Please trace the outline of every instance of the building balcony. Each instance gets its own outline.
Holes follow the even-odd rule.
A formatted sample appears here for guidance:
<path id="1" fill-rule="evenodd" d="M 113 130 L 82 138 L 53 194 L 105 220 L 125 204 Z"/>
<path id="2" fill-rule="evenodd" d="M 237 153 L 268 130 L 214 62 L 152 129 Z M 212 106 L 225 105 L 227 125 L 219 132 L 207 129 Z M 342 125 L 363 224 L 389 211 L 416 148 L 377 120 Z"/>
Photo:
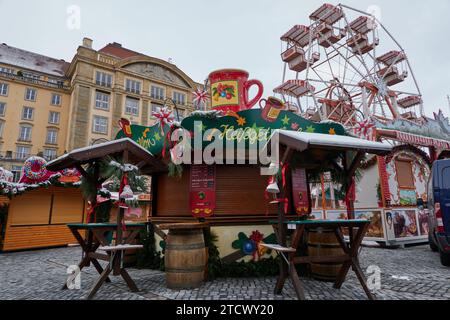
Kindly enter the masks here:
<path id="1" fill-rule="evenodd" d="M 38 156 L 43 158 L 48 161 L 50 161 L 55 159 L 59 156 L 46 156 L 41 153 L 37 154 L 26 154 L 9 151 L 0 151 L 0 162 L 2 161 L 17 162 L 23 162 L 30 157 L 34 156 Z"/>
<path id="2" fill-rule="evenodd" d="M 16 74 L 4 72 L 0 72 L 0 78 L 6 78 L 6 79 L 18 81 L 25 82 L 33 84 L 40 86 L 56 89 L 69 90 L 69 86 L 68 86 L 63 83 L 59 83 L 45 81 L 33 78 L 23 76 Z"/>

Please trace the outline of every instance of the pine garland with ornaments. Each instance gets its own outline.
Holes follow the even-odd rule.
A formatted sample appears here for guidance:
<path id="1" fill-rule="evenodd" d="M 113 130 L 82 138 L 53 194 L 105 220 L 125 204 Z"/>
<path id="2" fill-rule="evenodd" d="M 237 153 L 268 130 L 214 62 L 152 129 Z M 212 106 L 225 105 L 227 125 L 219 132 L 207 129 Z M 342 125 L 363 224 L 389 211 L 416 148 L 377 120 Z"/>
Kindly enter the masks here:
<path id="1" fill-rule="evenodd" d="M 69 188 L 79 187 L 81 183 L 79 178 L 80 174 L 76 169 L 65 170 L 58 172 L 53 172 L 46 169 L 47 161 L 40 157 L 34 156 L 27 159 L 26 160 L 22 169 L 21 177 L 18 183 L 13 182 L 13 175 L 8 171 L 0 167 L 0 194 L 6 196 L 10 199 L 15 196 L 20 195 L 28 191 L 37 189 L 42 187 L 49 188 L 50 186 L 63 187 L 71 187 Z"/>

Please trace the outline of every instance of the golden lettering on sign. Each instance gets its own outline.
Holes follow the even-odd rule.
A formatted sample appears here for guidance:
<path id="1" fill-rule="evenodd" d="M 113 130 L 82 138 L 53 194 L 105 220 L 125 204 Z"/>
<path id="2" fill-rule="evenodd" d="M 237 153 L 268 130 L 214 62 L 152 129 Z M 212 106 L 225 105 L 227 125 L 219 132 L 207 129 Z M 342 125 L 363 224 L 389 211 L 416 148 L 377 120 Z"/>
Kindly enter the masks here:
<path id="1" fill-rule="evenodd" d="M 140 137 L 136 142 L 141 146 L 146 149 L 150 148 L 151 147 L 156 145 L 156 143 L 155 139 L 150 139 L 142 137 Z"/>
<path id="2" fill-rule="evenodd" d="M 256 129 L 252 127 L 240 128 L 236 130 L 234 126 L 224 124 L 226 125 L 221 125 L 222 133 L 218 136 L 222 139 L 225 139 L 230 141 L 234 140 L 238 142 L 245 141 L 249 141 L 250 144 L 253 144 L 259 141 L 269 140 L 271 133 L 271 129 L 261 128 Z"/>

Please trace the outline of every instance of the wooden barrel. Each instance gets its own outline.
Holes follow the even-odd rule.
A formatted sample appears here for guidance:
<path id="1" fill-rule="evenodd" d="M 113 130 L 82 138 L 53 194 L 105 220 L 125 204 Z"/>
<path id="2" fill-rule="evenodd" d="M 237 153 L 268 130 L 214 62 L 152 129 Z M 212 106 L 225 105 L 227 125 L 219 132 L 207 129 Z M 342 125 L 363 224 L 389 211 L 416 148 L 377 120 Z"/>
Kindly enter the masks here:
<path id="1" fill-rule="evenodd" d="M 308 256 L 336 256 L 344 254 L 344 253 L 337 240 L 333 230 L 319 228 L 308 230 Z M 334 282 L 336 279 L 342 266 L 342 263 L 311 263 L 311 276 L 316 279 L 327 282 Z"/>
<path id="2" fill-rule="evenodd" d="M 199 228 L 169 228 L 169 232 L 166 241 L 165 258 L 166 283 L 168 288 L 175 289 L 190 289 L 200 287 L 205 279 L 205 268 L 207 263 L 205 245 L 203 233 L 203 229 Z"/>

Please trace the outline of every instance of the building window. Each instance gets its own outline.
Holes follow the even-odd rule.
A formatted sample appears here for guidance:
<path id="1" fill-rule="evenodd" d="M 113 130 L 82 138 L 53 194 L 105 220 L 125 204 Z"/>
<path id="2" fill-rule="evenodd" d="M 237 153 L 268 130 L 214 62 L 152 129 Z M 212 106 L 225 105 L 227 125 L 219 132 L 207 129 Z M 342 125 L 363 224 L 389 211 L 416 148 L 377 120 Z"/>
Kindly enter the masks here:
<path id="1" fill-rule="evenodd" d="M 153 116 L 153 113 L 157 112 L 161 109 L 159 108 L 162 108 L 162 105 L 154 103 L 151 103 L 151 116 Z"/>
<path id="2" fill-rule="evenodd" d="M 5 123 L 4 121 L 0 121 L 0 138 L 4 137 L 3 136 L 3 134 Z"/>
<path id="3" fill-rule="evenodd" d="M 5 96 L 9 95 L 8 94 L 8 84 L 4 83 L 0 83 L 0 95 Z"/>
<path id="4" fill-rule="evenodd" d="M 51 100 L 51 104 L 57 106 L 61 105 L 61 95 L 57 94 L 52 94 Z"/>
<path id="5" fill-rule="evenodd" d="M 26 146 L 17 146 L 16 153 L 17 159 L 25 159 L 29 157 L 30 155 L 30 151 L 31 151 L 30 147 Z"/>
<path id="6" fill-rule="evenodd" d="M 31 101 L 35 101 L 36 99 L 37 91 L 36 89 L 28 88 L 26 90 L 25 96 L 25 100 Z"/>
<path id="7" fill-rule="evenodd" d="M 412 161 L 408 160 L 398 159 L 395 162 L 397 177 L 398 184 L 400 188 L 409 189 L 415 189 L 415 186 L 413 172 L 413 168 Z"/>
<path id="8" fill-rule="evenodd" d="M 13 165 L 11 171 L 13 174 L 13 180 L 14 182 L 18 182 L 20 180 L 22 169 L 22 167 L 20 166 Z M 23 159 L 25 158 L 21 158 L 19 159 Z"/>
<path id="9" fill-rule="evenodd" d="M 139 100 L 134 98 L 126 97 L 125 108 L 125 113 L 131 115 L 138 116 L 139 114 Z"/>
<path id="10" fill-rule="evenodd" d="M 33 108 L 24 106 L 23 108 L 22 115 L 22 120 L 33 120 L 34 113 L 34 109 Z"/>
<path id="11" fill-rule="evenodd" d="M 45 148 L 43 154 L 45 159 L 49 161 L 55 159 L 57 156 L 57 150 L 55 149 L 49 149 Z"/>
<path id="12" fill-rule="evenodd" d="M 131 93 L 140 94 L 141 89 L 141 84 L 139 81 L 128 79 L 126 79 L 126 83 L 125 88 L 126 91 Z"/>
<path id="13" fill-rule="evenodd" d="M 19 141 L 27 141 L 27 142 L 31 141 L 32 127 L 30 126 L 25 125 L 21 125 L 20 128 Z"/>
<path id="14" fill-rule="evenodd" d="M 109 110 L 109 104 L 110 96 L 108 93 L 104 93 L 99 91 L 96 91 L 95 106 L 95 108 L 105 110 Z"/>
<path id="15" fill-rule="evenodd" d="M 0 67 L 0 72 L 3 73 L 14 74 L 14 70 L 10 68 L 2 67 Z"/>
<path id="16" fill-rule="evenodd" d="M 4 116 L 5 115 L 6 107 L 6 103 L 2 102 L 0 102 L 0 116 Z"/>
<path id="17" fill-rule="evenodd" d="M 165 92 L 164 88 L 156 86 L 151 86 L 151 97 L 155 99 L 164 100 L 165 98 Z"/>
<path id="18" fill-rule="evenodd" d="M 102 72 L 98 71 L 96 73 L 96 84 L 101 86 L 111 88 L 112 86 L 112 75 Z"/>
<path id="19" fill-rule="evenodd" d="M 60 114 L 59 112 L 55 112 L 51 111 L 50 113 L 49 111 L 49 116 L 48 123 L 51 124 L 56 124 L 56 125 L 60 123 Z"/>
<path id="20" fill-rule="evenodd" d="M 94 133 L 107 134 L 108 130 L 108 118 L 99 116 L 94 116 L 93 121 L 93 131 Z"/>
<path id="21" fill-rule="evenodd" d="M 47 131 L 46 142 L 48 144 L 57 144 L 57 141 L 58 131 L 54 129 L 50 129 Z"/>
<path id="22" fill-rule="evenodd" d="M 174 100 L 176 104 L 185 105 L 186 99 L 186 95 L 182 93 L 177 92 L 173 92 L 173 100 Z"/>

